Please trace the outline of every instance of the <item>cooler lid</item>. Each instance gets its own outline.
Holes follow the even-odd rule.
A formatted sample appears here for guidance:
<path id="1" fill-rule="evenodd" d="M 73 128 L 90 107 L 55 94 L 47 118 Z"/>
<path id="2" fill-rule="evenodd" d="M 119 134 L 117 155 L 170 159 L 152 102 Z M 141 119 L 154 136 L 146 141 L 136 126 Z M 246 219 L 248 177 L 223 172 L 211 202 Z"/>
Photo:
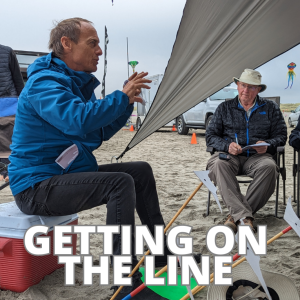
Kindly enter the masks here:
<path id="1" fill-rule="evenodd" d="M 65 225 L 70 223 L 77 219 L 79 215 L 75 214 L 64 216 L 49 216 L 27 215 L 20 211 L 15 202 L 15 201 L 7 203 L 0 204 L 0 237 L 23 238 L 27 229 L 33 226 L 40 225 L 44 225 L 50 227 L 49 231 L 53 230 L 53 226 L 60 225 Z"/>

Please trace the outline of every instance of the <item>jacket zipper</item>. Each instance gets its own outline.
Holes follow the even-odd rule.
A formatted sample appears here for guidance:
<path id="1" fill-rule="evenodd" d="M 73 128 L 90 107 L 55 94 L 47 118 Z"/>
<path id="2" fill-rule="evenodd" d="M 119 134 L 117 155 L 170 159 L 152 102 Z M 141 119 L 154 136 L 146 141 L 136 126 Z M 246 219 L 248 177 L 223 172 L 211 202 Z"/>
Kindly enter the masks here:
<path id="1" fill-rule="evenodd" d="M 245 117 L 247 124 L 246 137 L 247 135 L 247 147 L 249 144 L 249 119 L 251 115 L 252 111 L 250 114 L 249 118 L 248 119 L 247 113 L 245 110 Z M 249 157 L 249 148 L 247 151 L 247 157 Z"/>
<path id="2" fill-rule="evenodd" d="M 254 111 L 261 107 L 265 105 L 267 103 L 265 103 L 261 105 L 256 108 L 250 112 L 249 118 L 247 117 L 247 113 L 245 110 L 245 116 L 247 124 L 247 147 L 249 144 L 249 121 L 251 116 Z M 247 157 L 249 157 L 249 148 L 247 151 Z"/>

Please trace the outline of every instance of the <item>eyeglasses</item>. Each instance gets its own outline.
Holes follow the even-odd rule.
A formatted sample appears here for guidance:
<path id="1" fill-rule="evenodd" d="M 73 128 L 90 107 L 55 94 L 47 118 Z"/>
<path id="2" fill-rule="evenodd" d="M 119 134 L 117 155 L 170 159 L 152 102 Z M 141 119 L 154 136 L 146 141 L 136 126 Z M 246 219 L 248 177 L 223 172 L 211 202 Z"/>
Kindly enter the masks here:
<path id="1" fill-rule="evenodd" d="M 247 88 L 251 91 L 255 91 L 257 88 L 257 86 L 253 86 L 242 83 L 239 83 L 239 84 L 242 89 L 246 89 Z"/>

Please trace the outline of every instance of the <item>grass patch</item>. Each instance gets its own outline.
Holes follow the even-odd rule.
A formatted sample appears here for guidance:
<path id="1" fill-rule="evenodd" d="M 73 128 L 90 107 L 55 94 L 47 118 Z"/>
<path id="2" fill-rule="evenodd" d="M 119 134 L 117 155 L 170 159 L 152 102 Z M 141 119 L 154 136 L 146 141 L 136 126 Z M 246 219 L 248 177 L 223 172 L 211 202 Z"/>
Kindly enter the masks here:
<path id="1" fill-rule="evenodd" d="M 291 110 L 295 110 L 300 104 L 300 103 L 292 103 L 288 104 L 280 104 L 280 108 L 282 112 L 284 110 L 286 112 L 291 112 Z"/>

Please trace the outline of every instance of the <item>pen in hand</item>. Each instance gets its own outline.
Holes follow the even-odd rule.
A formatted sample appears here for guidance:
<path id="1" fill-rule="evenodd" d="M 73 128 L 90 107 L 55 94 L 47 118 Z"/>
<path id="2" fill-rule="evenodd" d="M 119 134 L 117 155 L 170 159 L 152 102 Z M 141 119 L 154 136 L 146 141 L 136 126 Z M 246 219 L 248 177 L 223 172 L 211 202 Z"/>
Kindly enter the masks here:
<path id="1" fill-rule="evenodd" d="M 235 135 L 236 143 L 238 146 L 238 140 L 236 132 Z"/>
<path id="2" fill-rule="evenodd" d="M 236 144 L 239 146 L 237 134 L 236 132 L 235 135 Z M 237 150 L 238 152 L 242 150 L 240 148 L 239 147 Z"/>

